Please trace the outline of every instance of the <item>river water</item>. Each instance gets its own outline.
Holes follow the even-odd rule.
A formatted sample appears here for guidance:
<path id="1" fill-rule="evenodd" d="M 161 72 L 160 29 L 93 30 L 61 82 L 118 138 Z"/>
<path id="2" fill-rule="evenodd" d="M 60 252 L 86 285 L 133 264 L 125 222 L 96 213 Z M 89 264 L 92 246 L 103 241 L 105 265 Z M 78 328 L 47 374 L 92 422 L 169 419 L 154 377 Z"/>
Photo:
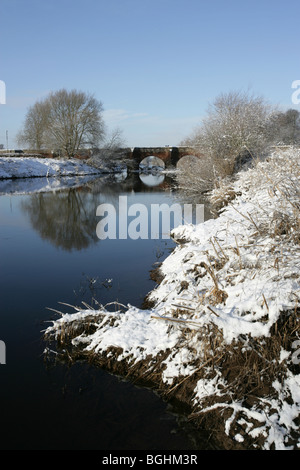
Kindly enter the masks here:
<path id="1" fill-rule="evenodd" d="M 34 192 L 27 188 L 47 184 L 42 179 L 24 180 L 27 191 L 20 195 L 20 181 L 0 182 L 0 338 L 6 345 L 6 364 L 0 366 L 0 392 L 1 414 L 0 445 L 1 450 L 57 450 L 89 449 L 108 450 L 194 449 L 198 436 L 178 411 L 163 402 L 152 390 L 141 388 L 87 364 L 79 363 L 72 365 L 45 363 L 43 352 L 46 347 L 41 335 L 51 318 L 57 318 L 56 314 L 47 308 L 68 312 L 73 311 L 59 302 L 78 305 L 83 301 L 93 305 L 94 299 L 103 304 L 115 301 L 140 307 L 146 294 L 156 286 L 150 278 L 149 271 L 165 258 L 174 247 L 173 240 L 160 238 L 156 239 L 99 239 L 95 231 L 100 218 L 96 216 L 96 208 L 103 203 L 118 207 L 119 196 L 127 196 L 128 204 L 141 203 L 148 207 L 152 204 L 165 202 L 171 205 L 174 201 L 170 178 L 132 175 L 115 178 L 101 177 L 63 189 L 47 192 Z"/>

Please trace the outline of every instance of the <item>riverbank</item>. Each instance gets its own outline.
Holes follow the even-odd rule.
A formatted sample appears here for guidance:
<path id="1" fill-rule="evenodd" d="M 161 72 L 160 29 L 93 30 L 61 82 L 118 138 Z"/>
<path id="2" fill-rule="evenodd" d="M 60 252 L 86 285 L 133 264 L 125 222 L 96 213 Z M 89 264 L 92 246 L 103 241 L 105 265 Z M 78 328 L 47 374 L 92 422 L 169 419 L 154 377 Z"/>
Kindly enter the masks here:
<path id="1" fill-rule="evenodd" d="M 213 447 L 224 449 L 294 449 L 300 446 L 299 420 L 300 402 L 300 331 L 299 327 L 300 271 L 299 245 L 300 241 L 300 150 L 291 148 L 273 153 L 269 159 L 240 174 L 233 184 L 220 187 L 213 192 L 211 200 L 219 212 L 218 217 L 197 225 L 184 225 L 172 231 L 177 247 L 160 266 L 160 282 L 147 298 L 149 308 L 145 310 L 117 304 L 101 306 L 96 310 L 86 305 L 74 307 L 74 313 L 59 313 L 59 317 L 44 333 L 49 345 L 45 353 L 55 349 L 59 356 L 72 361 L 84 358 L 118 374 L 155 387 L 166 399 L 179 401 L 186 406 L 194 423 L 209 433 Z"/>
<path id="2" fill-rule="evenodd" d="M 0 180 L 8 179 L 42 177 L 52 177 L 77 176 L 97 174 L 102 174 L 101 170 L 95 168 L 77 159 L 56 159 L 32 157 L 0 157 Z"/>

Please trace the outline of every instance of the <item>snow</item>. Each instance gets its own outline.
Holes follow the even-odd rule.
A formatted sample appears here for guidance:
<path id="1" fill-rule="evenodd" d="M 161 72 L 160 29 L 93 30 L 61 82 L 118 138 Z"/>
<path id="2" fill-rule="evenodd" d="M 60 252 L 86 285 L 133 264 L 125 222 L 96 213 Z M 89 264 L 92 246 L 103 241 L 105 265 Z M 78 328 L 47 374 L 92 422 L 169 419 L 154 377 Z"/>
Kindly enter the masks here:
<path id="1" fill-rule="evenodd" d="M 66 176 L 99 174 L 99 171 L 87 164 L 79 160 L 75 159 L 60 160 L 47 158 L 23 157 L 0 157 L 0 179 L 19 178 L 46 177 Z"/>
<path id="2" fill-rule="evenodd" d="M 123 353 L 119 356 L 119 360 L 126 359 L 130 356 L 136 359 L 142 360 L 146 358 L 148 354 L 158 354 L 161 350 L 161 344 L 165 349 L 174 347 L 177 340 L 178 334 L 167 335 L 167 325 L 158 325 L 158 322 L 150 322 L 150 312 L 146 311 L 141 311 L 134 307 L 129 307 L 126 313 L 122 314 L 119 318 L 117 327 L 109 327 L 97 330 L 94 334 L 89 337 L 89 343 L 86 349 L 95 351 L 96 354 L 104 351 L 111 346 L 119 347 L 123 349 Z M 82 341 L 78 337 L 76 341 Z"/>
<path id="3" fill-rule="evenodd" d="M 73 341 L 96 353 L 105 352 L 111 346 L 123 348 L 118 360 L 126 359 L 132 364 L 151 355 L 155 357 L 161 352 L 171 348 L 172 352 L 164 362 L 163 381 L 171 387 L 176 378 L 191 375 L 196 370 L 192 363 L 193 356 L 190 349 L 179 347 L 182 325 L 195 330 L 213 325 L 222 333 L 224 341 L 228 344 L 241 337 L 258 338 L 268 337 L 281 312 L 298 307 L 300 296 L 300 269 L 299 236 L 299 181 L 300 151 L 294 148 L 276 152 L 266 161 L 260 162 L 256 167 L 240 173 L 232 186 L 237 196 L 229 205 L 225 206 L 218 217 L 197 225 L 185 225 L 173 230 L 174 239 L 182 241 L 160 266 L 165 279 L 149 294 L 155 305 L 152 310 L 141 310 L 129 305 L 126 312 L 109 312 L 104 308 L 100 309 L 104 317 L 93 334 L 77 336 Z M 261 399 L 264 409 L 248 409 L 240 403 L 217 403 L 205 409 L 231 408 L 232 416 L 225 422 L 225 431 L 228 435 L 237 413 L 242 413 L 248 434 L 254 438 L 260 435 L 265 437 L 264 448 L 289 449 L 288 438 L 295 428 L 295 418 L 299 417 L 300 397 L 300 375 L 289 373 L 283 383 L 274 382 L 277 398 Z M 204 398 L 219 393 L 222 379 L 216 374 L 211 378 L 199 379 L 195 389 L 194 404 L 201 408 Z M 48 328 L 46 332 L 57 334 L 68 321 L 81 320 L 90 315 L 97 317 L 99 311 L 77 309 L 75 314 L 65 314 Z M 201 343 L 194 341 L 193 347 L 201 359 L 203 353 Z M 291 360 L 291 355 L 282 349 L 279 361 Z M 235 442 L 243 442 L 244 438 L 240 433 L 235 433 Z M 178 308 L 179 304 L 182 315 L 176 318 L 172 315 Z M 253 428 L 252 420 L 259 422 L 259 428 Z M 112 323 L 107 320 L 112 317 L 116 320 Z M 188 287 L 182 288 L 183 280 Z"/>

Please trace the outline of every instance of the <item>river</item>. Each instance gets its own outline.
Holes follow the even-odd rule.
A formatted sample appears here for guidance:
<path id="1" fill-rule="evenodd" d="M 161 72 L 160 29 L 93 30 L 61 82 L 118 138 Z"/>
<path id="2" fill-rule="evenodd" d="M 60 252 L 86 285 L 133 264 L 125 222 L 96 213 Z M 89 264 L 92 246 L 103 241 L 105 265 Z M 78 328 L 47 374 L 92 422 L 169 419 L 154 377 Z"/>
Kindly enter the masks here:
<path id="1" fill-rule="evenodd" d="M 0 366 L 0 391 L 1 413 L 0 448 L 4 450 L 110 450 L 193 449 L 199 445 L 198 436 L 178 410 L 165 403 L 150 389 L 142 388 L 85 363 L 67 364 L 45 362 L 43 352 L 45 348 L 42 335 L 50 319 L 58 317 L 52 309 L 68 312 L 72 310 L 59 302 L 80 306 L 83 301 L 94 306 L 94 299 L 103 304 L 114 301 L 140 307 L 146 294 L 156 286 L 149 272 L 167 256 L 174 247 L 173 240 L 160 238 L 152 239 L 100 239 L 95 231 L 100 218 L 96 216 L 97 206 L 106 203 L 117 208 L 120 195 L 127 198 L 128 204 L 139 203 L 148 207 L 152 204 L 165 202 L 170 205 L 175 201 L 171 188 L 172 180 L 166 176 L 157 177 L 132 175 L 112 179 L 106 176 L 91 179 L 87 182 L 56 191 L 19 193 L 20 181 L 6 181 L 0 197 L 0 287 L 1 291 L 0 336 L 6 347 L 6 363 Z M 33 179 L 35 188 L 40 179 Z"/>

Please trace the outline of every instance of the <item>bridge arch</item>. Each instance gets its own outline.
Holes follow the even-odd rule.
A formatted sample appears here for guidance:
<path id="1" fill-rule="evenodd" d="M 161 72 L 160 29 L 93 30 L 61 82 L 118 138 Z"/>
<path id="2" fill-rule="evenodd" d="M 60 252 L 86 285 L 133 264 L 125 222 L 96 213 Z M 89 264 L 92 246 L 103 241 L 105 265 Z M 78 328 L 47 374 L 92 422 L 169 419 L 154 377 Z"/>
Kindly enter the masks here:
<path id="1" fill-rule="evenodd" d="M 162 170 L 165 168 L 165 164 L 163 160 L 157 156 L 151 155 L 146 157 L 139 163 L 139 169 L 143 171 L 151 171 L 154 169 Z"/>

